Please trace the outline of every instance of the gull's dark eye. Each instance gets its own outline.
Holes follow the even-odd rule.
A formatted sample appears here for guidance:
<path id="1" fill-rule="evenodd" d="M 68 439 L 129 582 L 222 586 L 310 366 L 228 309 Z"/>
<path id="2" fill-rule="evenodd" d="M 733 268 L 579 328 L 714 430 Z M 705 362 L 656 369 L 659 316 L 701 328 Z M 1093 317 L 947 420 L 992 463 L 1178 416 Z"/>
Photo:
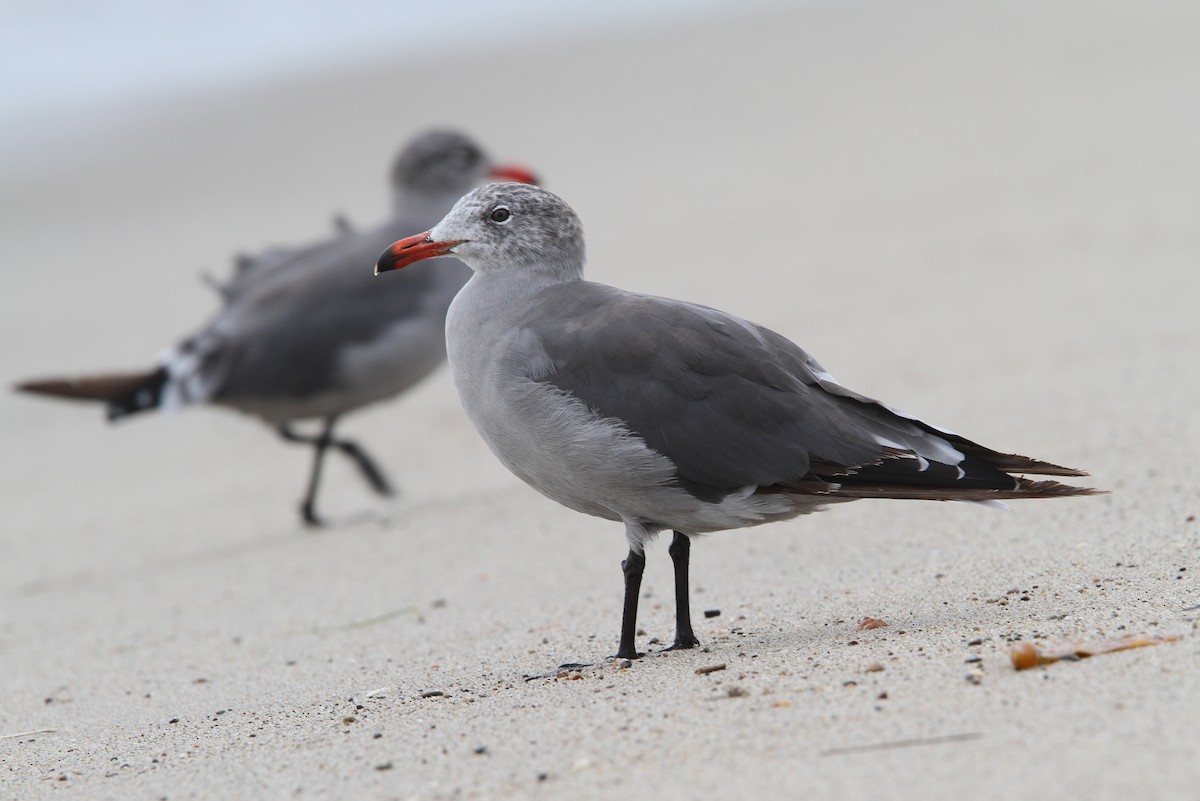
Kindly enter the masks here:
<path id="1" fill-rule="evenodd" d="M 498 223 L 505 223 L 511 216 L 510 211 L 504 207 L 497 207 L 490 213 L 489 218 L 492 221 Z"/>

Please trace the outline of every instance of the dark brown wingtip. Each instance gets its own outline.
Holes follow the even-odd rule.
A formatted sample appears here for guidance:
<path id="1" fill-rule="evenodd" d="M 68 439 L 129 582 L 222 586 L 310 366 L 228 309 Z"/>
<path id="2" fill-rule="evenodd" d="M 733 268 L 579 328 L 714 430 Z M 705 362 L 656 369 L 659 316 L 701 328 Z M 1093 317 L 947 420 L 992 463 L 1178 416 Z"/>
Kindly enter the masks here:
<path id="1" fill-rule="evenodd" d="M 1014 499 L 1033 498 L 1071 497 L 1110 494 L 1108 490 L 1086 487 L 1078 487 L 1051 480 L 1033 481 L 1019 477 L 1018 482 L 1017 494 L 1013 496 Z M 1066 475 L 1079 476 L 1087 473 L 1075 472 Z"/>
<path id="2" fill-rule="evenodd" d="M 1040 475 L 1049 475 L 1067 477 L 1087 477 L 1091 474 L 1085 471 L 1045 462 L 1035 462 L 1033 467 L 1022 470 L 1018 469 L 1012 470 L 1015 472 L 1022 472 Z"/>
<path id="3" fill-rule="evenodd" d="M 1008 473 L 1046 475 L 1069 477 L 1085 477 L 1090 474 L 1085 471 L 1059 465 L 1017 454 L 1003 453 L 991 450 L 966 441 L 958 442 L 953 443 L 964 452 L 981 459 L 991 466 Z"/>
<path id="4" fill-rule="evenodd" d="M 1072 486 L 1051 480 L 1035 481 L 1018 477 L 1014 488 L 1005 490 L 999 489 L 941 487 L 937 486 L 864 484 L 832 484 L 822 491 L 800 490 L 804 492 L 835 498 L 868 499 L 898 499 L 948 501 L 996 501 L 1072 497 L 1110 494 L 1107 490 Z"/>

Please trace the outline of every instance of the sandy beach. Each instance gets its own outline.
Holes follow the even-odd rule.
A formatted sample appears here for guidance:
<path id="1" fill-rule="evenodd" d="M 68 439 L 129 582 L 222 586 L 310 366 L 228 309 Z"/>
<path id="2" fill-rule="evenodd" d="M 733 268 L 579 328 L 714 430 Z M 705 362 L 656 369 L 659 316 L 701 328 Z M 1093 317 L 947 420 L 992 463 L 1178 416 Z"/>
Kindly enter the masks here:
<path id="1" fill-rule="evenodd" d="M 385 212 L 387 166 L 402 141 L 433 124 L 461 126 L 498 158 L 528 163 L 581 214 L 588 234 L 590 279 L 717 306 L 777 330 L 811 351 L 842 383 L 991 446 L 1089 470 L 1105 497 L 1014 503 L 1007 513 L 965 504 L 862 502 L 772 526 L 707 536 L 692 549 L 693 606 L 703 648 L 555 674 L 561 662 L 595 662 L 616 651 L 625 545 L 621 526 L 564 510 L 521 484 L 488 453 L 461 411 L 446 369 L 411 394 L 346 420 L 345 431 L 368 443 L 402 489 L 393 503 L 370 496 L 345 460 L 331 460 L 321 503 L 334 526 L 306 531 L 295 517 L 309 458 L 253 419 L 206 408 L 106 425 L 99 410 L 0 392 L 0 493 L 0 799 L 1069 798 L 1196 798 L 1200 781 L 1200 630 L 1200 480 L 1200 226 L 1200 6 L 1188 1 L 838 3 L 519 42 L 376 63 L 222 92 L 160 99 L 4 159 L 0 379 L 147 366 L 158 351 L 199 326 L 218 304 L 199 274 L 226 275 L 233 254 L 321 236 L 335 212 L 367 224 Z M 1016 672 L 1007 653 L 1016 640 L 1047 644 L 1135 635 L 1180 636 L 1174 643 Z M 674 632 L 670 562 L 661 538 L 648 553 L 639 645 Z M 867 615 L 890 625 L 858 632 Z"/>

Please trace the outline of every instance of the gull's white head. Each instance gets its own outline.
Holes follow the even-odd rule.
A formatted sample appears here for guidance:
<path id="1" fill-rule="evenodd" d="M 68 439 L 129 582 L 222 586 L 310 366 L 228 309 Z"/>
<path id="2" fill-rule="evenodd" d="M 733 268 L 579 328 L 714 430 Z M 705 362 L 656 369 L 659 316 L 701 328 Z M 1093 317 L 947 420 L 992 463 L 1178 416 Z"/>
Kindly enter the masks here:
<path id="1" fill-rule="evenodd" d="M 577 215 L 561 198 L 539 187 L 517 183 L 497 183 L 479 187 L 462 197 L 444 219 L 428 232 L 409 237 L 394 244 L 380 257 L 375 273 L 402 268 L 418 261 L 439 256 L 454 255 L 477 272 L 556 273 L 568 279 L 581 277 L 585 254 L 582 226 Z"/>

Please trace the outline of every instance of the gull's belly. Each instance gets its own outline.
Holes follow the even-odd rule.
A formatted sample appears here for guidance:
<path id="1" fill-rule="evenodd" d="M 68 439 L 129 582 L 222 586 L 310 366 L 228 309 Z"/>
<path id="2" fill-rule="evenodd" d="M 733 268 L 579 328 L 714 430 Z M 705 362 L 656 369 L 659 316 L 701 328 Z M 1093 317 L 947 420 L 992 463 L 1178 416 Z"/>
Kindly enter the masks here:
<path id="1" fill-rule="evenodd" d="M 671 486 L 674 473 L 671 463 L 616 421 L 598 416 L 575 398 L 547 384 L 522 379 L 504 391 L 491 394 L 490 400 L 464 404 L 480 435 L 508 469 L 542 494 L 577 511 L 613 520 L 653 517 L 654 496 Z"/>

